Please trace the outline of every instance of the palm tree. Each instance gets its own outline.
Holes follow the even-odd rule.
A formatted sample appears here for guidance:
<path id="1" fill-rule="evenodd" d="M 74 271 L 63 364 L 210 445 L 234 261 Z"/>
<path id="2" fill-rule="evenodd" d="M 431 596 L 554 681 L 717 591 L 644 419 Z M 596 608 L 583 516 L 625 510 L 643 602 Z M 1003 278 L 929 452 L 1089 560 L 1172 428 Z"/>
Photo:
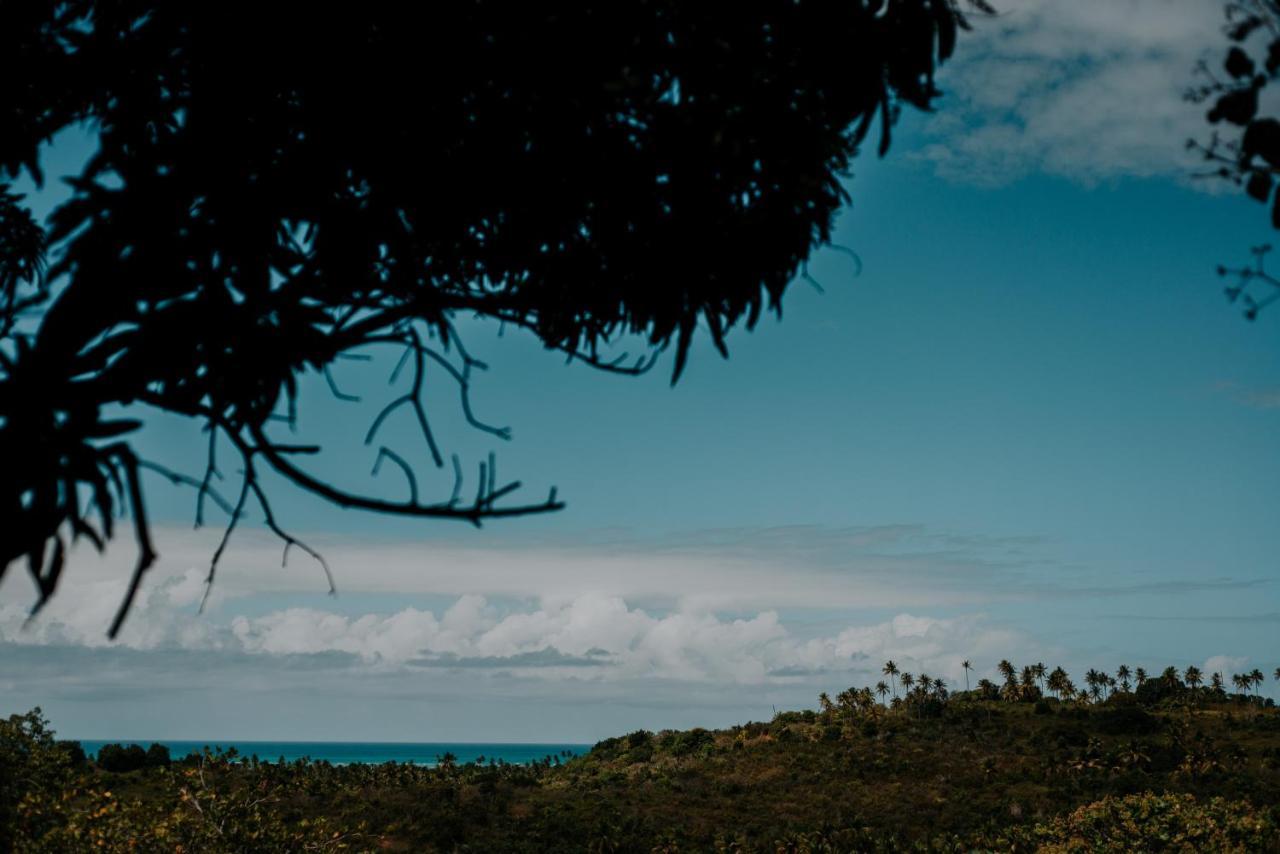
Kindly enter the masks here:
<path id="1" fill-rule="evenodd" d="M 901 674 L 900 680 L 904 686 L 904 692 L 909 690 L 915 681 L 913 675 L 909 672 L 905 672 Z"/>
<path id="2" fill-rule="evenodd" d="M 932 678 L 926 674 L 922 673 L 918 679 L 918 684 L 922 692 L 927 694 L 932 686 L 933 682 Z"/>
<path id="3" fill-rule="evenodd" d="M 825 715 L 828 715 L 834 712 L 834 705 L 830 697 L 825 691 L 819 694 L 819 703 L 821 712 Z"/>
<path id="4" fill-rule="evenodd" d="M 1183 677 L 1188 686 L 1193 690 L 1197 689 L 1202 682 L 1202 673 L 1198 667 L 1192 665 L 1185 668 Z"/>
<path id="5" fill-rule="evenodd" d="M 890 692 L 890 688 L 882 681 L 878 681 L 875 687 L 875 692 L 880 696 L 882 704 L 884 702 L 884 697 Z"/>
<path id="6" fill-rule="evenodd" d="M 1265 677 L 1264 676 L 1260 669 L 1254 668 L 1249 675 L 1254 685 L 1256 693 L 1263 683 Z"/>
<path id="7" fill-rule="evenodd" d="M 847 714 L 851 714 L 856 710 L 857 700 L 856 689 L 851 687 L 839 693 L 836 698 L 836 702 L 840 709 Z"/>
<path id="8" fill-rule="evenodd" d="M 969 660 L 964 660 L 962 663 L 962 668 L 964 672 L 966 687 L 966 693 L 970 692 L 969 677 L 968 675 L 969 671 L 973 669 Z M 1277 668 L 1276 675 L 1277 680 L 1280 680 L 1280 668 Z"/>
<path id="9" fill-rule="evenodd" d="M 935 694 L 941 699 L 945 699 L 947 695 L 947 685 L 943 678 L 940 677 L 933 680 L 933 686 Z"/>
<path id="10" fill-rule="evenodd" d="M 1135 680 L 1139 688 L 1147 682 L 1148 676 L 1144 668 L 1138 667 L 1134 672 Z"/>
<path id="11" fill-rule="evenodd" d="M 1177 667 L 1169 666 L 1162 672 L 1161 679 L 1170 687 L 1179 687 L 1181 682 Z"/>
<path id="12" fill-rule="evenodd" d="M 1127 693 L 1130 691 L 1130 684 L 1129 680 L 1132 674 L 1130 670 L 1126 664 L 1122 664 L 1118 669 L 1116 675 L 1120 681 L 1121 689 Z"/>
<path id="13" fill-rule="evenodd" d="M 875 702 L 872 689 L 864 686 L 858 693 L 859 707 L 869 712 L 875 708 Z"/>
<path id="14" fill-rule="evenodd" d="M 1273 673 L 1273 677 L 1276 681 L 1280 681 L 1280 667 L 1277 667 Z"/>
<path id="15" fill-rule="evenodd" d="M 1058 698 L 1062 698 L 1069 680 L 1066 672 L 1060 667 L 1056 667 L 1048 676 L 1047 685 L 1048 689 Z"/>
<path id="16" fill-rule="evenodd" d="M 890 677 L 894 699 L 896 699 L 896 677 L 899 672 L 899 669 L 894 661 L 890 660 L 883 665 L 882 673 Z"/>
<path id="17" fill-rule="evenodd" d="M 1221 692 L 1224 688 L 1224 683 L 1222 675 L 1220 672 L 1214 672 L 1211 677 L 1211 687 L 1214 692 Z"/>
<path id="18" fill-rule="evenodd" d="M 1004 678 L 1007 684 L 1015 681 L 1016 670 L 1012 664 L 1006 659 L 999 662 L 997 669 Z"/>
<path id="19" fill-rule="evenodd" d="M 1042 662 L 1033 665 L 1032 670 L 1043 691 L 1044 686 L 1043 682 L 1046 672 L 1046 667 Z"/>

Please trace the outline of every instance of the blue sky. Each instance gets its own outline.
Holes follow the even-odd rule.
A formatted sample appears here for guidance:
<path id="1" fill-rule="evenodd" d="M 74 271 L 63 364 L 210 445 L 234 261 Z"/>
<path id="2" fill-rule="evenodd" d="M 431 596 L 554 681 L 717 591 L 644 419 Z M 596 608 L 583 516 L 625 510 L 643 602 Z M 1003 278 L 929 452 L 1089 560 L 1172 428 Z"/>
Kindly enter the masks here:
<path id="1" fill-rule="evenodd" d="M 1262 206 L 1192 178 L 1180 144 L 1199 129 L 1199 111 L 1177 99 L 1197 53 L 1218 38 L 1200 3 L 1052 4 L 1025 0 L 970 40 L 937 117 L 906 116 L 887 160 L 859 159 L 835 239 L 859 255 L 822 251 L 809 266 L 824 292 L 798 281 L 787 297 L 784 318 L 731 336 L 727 362 L 702 341 L 680 385 L 668 387 L 669 362 L 636 380 L 567 365 L 524 336 L 464 325 L 470 349 L 493 366 L 474 389 L 478 414 L 515 430 L 509 445 L 465 429 L 447 388 L 429 398 L 440 436 L 470 461 L 496 449 L 501 470 L 538 496 L 554 483 L 570 506 L 558 515 L 491 525 L 482 531 L 345 512 L 275 485 L 277 516 L 329 556 L 341 594 L 329 599 L 319 570 L 297 554 L 281 569 L 277 544 L 251 525 L 232 544 L 208 614 L 193 613 L 215 530 L 191 532 L 192 495 L 149 483 L 163 560 L 118 646 L 102 638 L 133 553 L 123 540 L 104 561 L 80 554 L 65 591 L 33 629 L 17 629 L 32 592 L 15 572 L 0 587 L 0 713 L 42 704 L 60 730 L 77 737 L 588 741 L 631 728 L 726 724 L 813 702 L 817 692 L 866 682 L 887 656 L 962 685 L 963 657 L 987 673 L 1001 657 L 1081 668 L 1192 663 L 1226 671 L 1280 666 L 1280 529 L 1272 521 L 1280 490 L 1280 312 L 1248 324 L 1224 299 L 1214 265 L 1246 261 L 1249 246 L 1274 239 Z M 373 456 L 359 438 L 389 389 L 390 356 L 338 366 L 339 382 L 365 402 L 336 402 L 314 378 L 303 390 L 301 436 L 326 442 L 322 470 L 340 481 L 397 495 L 405 486 L 388 472 L 369 480 Z M 154 419 L 139 444 L 145 455 L 173 465 L 198 465 L 202 437 L 182 422 Z M 409 419 L 389 425 L 389 444 L 427 463 Z"/>

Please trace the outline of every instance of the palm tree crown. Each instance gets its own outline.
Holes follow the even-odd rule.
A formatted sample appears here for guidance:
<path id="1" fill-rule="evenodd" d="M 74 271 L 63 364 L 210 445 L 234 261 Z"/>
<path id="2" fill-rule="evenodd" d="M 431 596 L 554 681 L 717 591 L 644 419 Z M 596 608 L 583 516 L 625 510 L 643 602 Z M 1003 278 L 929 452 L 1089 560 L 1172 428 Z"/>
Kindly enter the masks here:
<path id="1" fill-rule="evenodd" d="M 882 673 L 889 676 L 894 697 L 896 700 L 896 682 L 895 677 L 900 672 L 894 660 L 889 660 L 884 665 L 882 669 Z"/>

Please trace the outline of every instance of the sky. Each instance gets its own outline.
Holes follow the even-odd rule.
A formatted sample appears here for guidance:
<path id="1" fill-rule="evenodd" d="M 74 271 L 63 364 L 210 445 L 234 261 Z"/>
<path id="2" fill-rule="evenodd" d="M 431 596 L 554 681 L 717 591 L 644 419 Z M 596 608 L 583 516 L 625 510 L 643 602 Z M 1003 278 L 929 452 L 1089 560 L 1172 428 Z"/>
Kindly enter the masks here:
<path id="1" fill-rule="evenodd" d="M 472 467 L 490 451 L 533 501 L 554 485 L 569 506 L 558 514 L 469 527 L 347 512 L 269 481 L 277 518 L 327 557 L 340 593 L 330 598 L 321 568 L 296 550 L 282 568 L 280 546 L 255 516 L 233 536 L 205 613 L 196 613 L 219 522 L 193 530 L 194 495 L 154 477 L 147 482 L 161 558 L 117 643 L 104 637 L 135 557 L 131 541 L 118 539 L 104 558 L 78 549 L 58 595 L 34 625 L 23 627 L 35 591 L 17 570 L 0 581 L 0 714 L 41 706 L 61 734 L 76 738 L 586 742 L 638 728 L 724 726 L 816 704 L 817 693 L 876 682 L 885 659 L 964 687 L 963 659 L 989 677 L 1000 659 L 1083 670 L 1194 665 L 1227 673 L 1280 667 L 1280 453 L 1280 311 L 1249 322 L 1224 297 L 1215 265 L 1247 262 L 1250 247 L 1274 239 L 1263 207 L 1197 173 L 1183 142 L 1204 133 L 1202 109 L 1181 100 L 1197 60 L 1220 45 L 1220 7 L 1202 0 L 1004 0 L 998 19 L 980 22 L 939 80 L 946 93 L 935 115 L 904 115 L 887 158 L 858 158 L 834 240 L 851 251 L 821 251 L 784 302 L 784 317 L 730 336 L 728 361 L 701 340 L 679 385 L 669 386 L 669 360 L 639 379 L 607 375 L 565 362 L 522 335 L 464 323 L 469 349 L 491 365 L 472 392 L 477 415 L 512 428 L 510 443 L 468 429 L 459 418 L 455 390 L 437 383 L 428 399 L 438 435 Z M 320 470 L 340 483 L 399 498 L 407 488 L 391 469 L 371 476 L 375 450 L 360 444 L 369 420 L 398 390 L 387 382 L 394 356 L 338 365 L 336 380 L 361 403 L 334 400 L 318 377 L 304 381 L 298 440 L 325 443 Z M 188 471 L 201 465 L 203 436 L 183 421 L 152 417 L 137 444 L 143 456 Z M 449 494 L 451 475 L 427 476 L 426 450 L 406 417 L 388 423 L 387 442 L 419 465 L 421 487 Z M 49 156 L 70 169 L 84 147 L 64 140 Z"/>

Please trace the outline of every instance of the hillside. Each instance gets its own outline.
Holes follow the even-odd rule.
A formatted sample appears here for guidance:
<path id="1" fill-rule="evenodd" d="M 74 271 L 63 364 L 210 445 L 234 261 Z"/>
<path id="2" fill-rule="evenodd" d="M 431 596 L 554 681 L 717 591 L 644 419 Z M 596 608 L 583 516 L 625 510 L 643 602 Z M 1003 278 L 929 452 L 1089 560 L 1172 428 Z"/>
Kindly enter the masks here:
<path id="1" fill-rule="evenodd" d="M 444 762 L 432 769 L 402 765 L 344 766 L 303 762 L 280 764 L 223 755 L 197 756 L 122 773 L 76 762 L 75 748 L 54 741 L 37 714 L 9 720 L 0 747 L 0 764 L 26 762 L 25 783 L 10 778 L 0 803 L 17 831 L 17 850 L 194 851 L 198 850 L 625 851 L 1108 850 L 1280 850 L 1280 711 L 1252 698 L 1189 692 L 1145 705 L 1127 691 L 1098 702 L 990 699 L 975 691 L 928 703 L 857 704 L 824 702 L 825 711 L 781 712 L 774 720 L 720 731 L 638 732 L 598 743 L 588 755 L 563 762 L 554 756 L 531 767 Z"/>

